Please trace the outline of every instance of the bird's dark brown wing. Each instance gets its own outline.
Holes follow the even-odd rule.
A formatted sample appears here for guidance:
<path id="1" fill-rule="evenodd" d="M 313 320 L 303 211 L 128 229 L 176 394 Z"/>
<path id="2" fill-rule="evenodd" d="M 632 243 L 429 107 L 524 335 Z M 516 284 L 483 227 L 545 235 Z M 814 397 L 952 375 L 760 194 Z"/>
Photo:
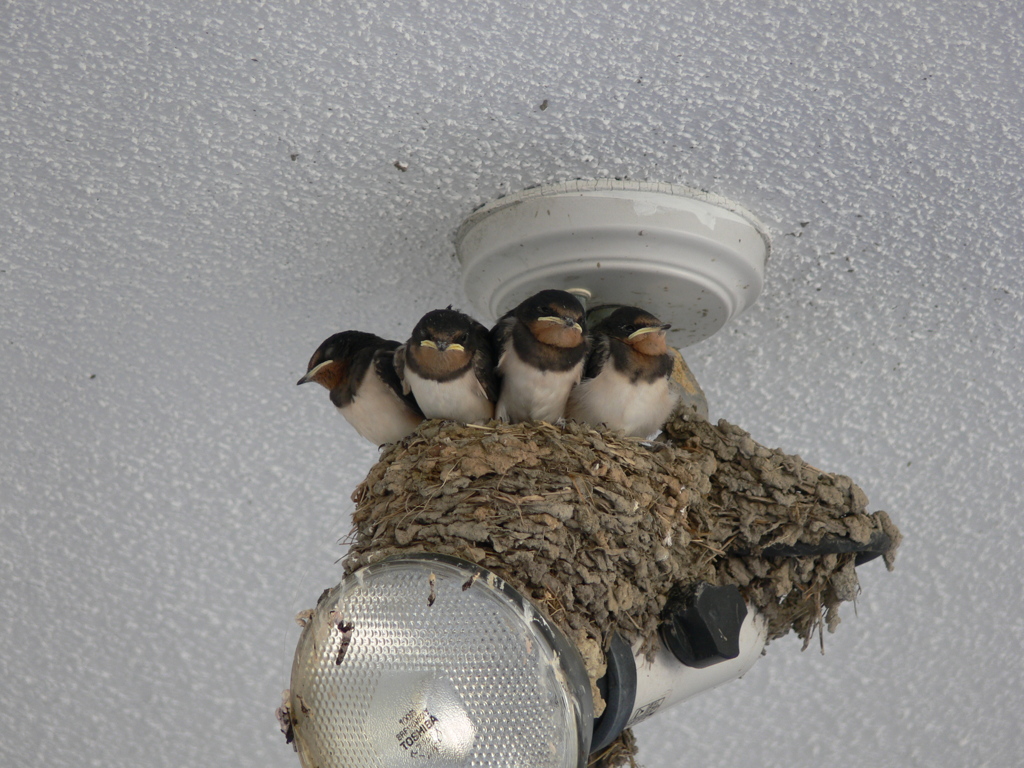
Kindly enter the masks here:
<path id="1" fill-rule="evenodd" d="M 405 390 L 405 386 L 397 371 L 396 362 L 396 350 L 401 347 L 396 342 L 394 347 L 377 349 L 373 357 L 373 362 L 377 374 L 381 379 L 395 394 L 412 408 L 418 414 L 423 414 L 411 392 Z"/>
<path id="2" fill-rule="evenodd" d="M 470 343 L 474 351 L 472 362 L 474 376 L 479 383 L 486 398 L 492 402 L 496 402 L 498 398 L 500 389 L 499 375 L 496 370 L 497 359 L 492 336 L 486 327 L 477 321 L 470 318 L 470 327 L 469 331 Z"/>
<path id="3" fill-rule="evenodd" d="M 474 354 L 473 365 L 474 375 L 487 399 L 492 402 L 496 402 L 500 393 L 500 383 L 493 356 L 489 350 L 479 350 Z"/>
<path id="4" fill-rule="evenodd" d="M 583 374 L 583 379 L 589 379 L 594 378 L 599 374 L 603 367 L 608 361 L 610 354 L 610 341 L 608 336 L 598 332 L 591 335 L 591 345 L 590 350 Z"/>
<path id="5" fill-rule="evenodd" d="M 401 386 L 402 393 L 406 395 L 410 395 L 411 389 L 407 382 L 405 377 L 406 355 L 408 344 L 403 344 L 396 348 L 393 354 L 393 367 Z"/>
<path id="6" fill-rule="evenodd" d="M 502 357 L 511 346 L 512 342 L 511 336 L 514 328 L 517 322 L 516 318 L 510 313 L 501 318 L 491 330 L 490 335 L 492 349 L 495 357 L 495 365 L 500 364 Z"/>

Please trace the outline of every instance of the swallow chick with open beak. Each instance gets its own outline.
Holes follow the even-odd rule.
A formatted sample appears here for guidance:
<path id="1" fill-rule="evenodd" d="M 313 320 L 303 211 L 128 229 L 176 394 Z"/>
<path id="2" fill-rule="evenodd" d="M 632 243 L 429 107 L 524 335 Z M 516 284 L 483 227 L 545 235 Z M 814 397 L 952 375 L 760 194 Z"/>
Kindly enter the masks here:
<path id="1" fill-rule="evenodd" d="M 660 429 L 672 414 L 680 395 L 671 378 L 675 359 L 666 342 L 666 331 L 671 327 L 644 310 L 634 307 L 620 307 L 593 328 L 593 347 L 581 383 L 572 391 L 567 408 L 567 417 L 595 425 L 604 423 L 609 429 L 622 431 L 629 435 L 645 437 Z"/>
<path id="2" fill-rule="evenodd" d="M 497 388 L 491 344 L 487 328 L 469 316 L 449 307 L 429 312 L 420 319 L 407 342 L 396 349 L 394 357 L 395 370 L 407 395 L 411 392 L 426 418 L 450 419 L 467 423 L 483 423 L 493 418 Z"/>
<path id="3" fill-rule="evenodd" d="M 309 361 L 307 373 L 298 381 L 299 385 L 314 381 L 328 389 L 331 401 L 360 435 L 377 445 L 398 441 L 413 431 L 424 418 L 413 397 L 405 394 L 394 368 L 394 351 L 400 343 L 359 331 L 345 331 L 331 336 L 320 345 Z"/>
<path id="4" fill-rule="evenodd" d="M 573 388 L 580 381 L 589 348 L 584 308 L 573 294 L 558 290 L 544 290 L 528 298 L 500 319 L 491 332 L 501 384 L 496 410 L 496 418 L 511 422 L 533 420 L 555 422 L 564 417 L 566 403 Z"/>

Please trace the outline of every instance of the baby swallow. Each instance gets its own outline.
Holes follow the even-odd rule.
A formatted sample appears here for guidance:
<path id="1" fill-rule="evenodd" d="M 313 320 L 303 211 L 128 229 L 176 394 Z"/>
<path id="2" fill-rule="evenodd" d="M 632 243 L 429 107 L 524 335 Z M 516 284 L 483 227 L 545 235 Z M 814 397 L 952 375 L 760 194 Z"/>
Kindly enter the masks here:
<path id="1" fill-rule="evenodd" d="M 544 290 L 527 299 L 500 319 L 492 331 L 493 346 L 498 357 L 497 369 L 501 379 L 501 388 L 495 416 L 504 421 L 516 422 L 528 420 L 555 422 L 564 416 L 566 402 L 572 389 L 580 381 L 589 348 L 583 305 L 571 294 L 558 290 Z"/>
<path id="2" fill-rule="evenodd" d="M 413 398 L 403 393 L 402 386 L 394 369 L 394 351 L 400 343 L 359 331 L 346 331 L 331 336 L 320 345 L 309 361 L 307 373 L 297 383 L 317 382 L 329 390 L 331 401 L 360 435 L 378 445 L 397 441 L 412 432 L 424 418 Z"/>
<path id="3" fill-rule="evenodd" d="M 567 417 L 593 424 L 604 424 L 610 429 L 622 431 L 629 435 L 645 437 L 658 430 L 673 413 L 680 394 L 671 378 L 675 358 L 666 343 L 665 334 L 670 327 L 643 310 L 635 307 L 620 307 L 593 328 L 593 349 L 588 360 L 583 380 L 571 393 L 567 409 Z"/>
<path id="4" fill-rule="evenodd" d="M 428 312 L 416 325 L 409 340 L 395 351 L 394 364 L 405 394 L 412 393 L 426 418 L 451 419 L 467 423 L 482 423 L 494 418 L 494 404 L 497 399 L 497 386 L 490 340 L 487 328 L 472 318 L 450 307 Z"/>

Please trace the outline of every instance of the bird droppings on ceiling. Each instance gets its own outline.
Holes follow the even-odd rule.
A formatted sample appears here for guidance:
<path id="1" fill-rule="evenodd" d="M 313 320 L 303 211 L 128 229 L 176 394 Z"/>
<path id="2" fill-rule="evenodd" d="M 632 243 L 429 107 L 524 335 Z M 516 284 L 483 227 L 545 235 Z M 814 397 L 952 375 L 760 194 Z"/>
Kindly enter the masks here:
<path id="1" fill-rule="evenodd" d="M 1024 411 L 1022 203 L 1024 19 L 1014 3 L 895 2 L 623 3 L 390 2 L 373 5 L 107 2 L 8 4 L 0 34 L 0 429 L 6 448 L 0 470 L 0 661 L 7 705 L 0 707 L 0 752 L 15 765 L 295 765 L 272 719 L 298 631 L 281 629 L 337 571 L 352 507 L 347 497 L 377 457 L 345 423 L 294 386 L 314 346 L 331 331 L 352 327 L 405 339 L 420 315 L 448 304 L 469 312 L 454 255 L 454 231 L 477 205 L 524 187 L 573 179 L 624 178 L 701 187 L 743 204 L 772 230 L 773 251 L 759 303 L 686 355 L 708 397 L 712 417 L 742 424 L 755 439 L 856 477 L 875 505 L 896 511 L 907 540 L 895 575 L 861 574 L 865 594 L 824 657 L 783 641 L 743 679 L 641 725 L 643 764 L 807 766 L 847 762 L 907 765 L 1018 764 L 1024 755 L 1017 714 L 1024 706 L 1019 605 Z"/>

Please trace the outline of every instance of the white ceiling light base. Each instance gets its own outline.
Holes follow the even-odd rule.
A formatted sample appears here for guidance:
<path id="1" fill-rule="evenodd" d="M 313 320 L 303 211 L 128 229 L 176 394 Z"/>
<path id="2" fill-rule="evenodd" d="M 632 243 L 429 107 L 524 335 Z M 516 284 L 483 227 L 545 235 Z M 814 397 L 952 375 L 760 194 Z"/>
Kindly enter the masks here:
<path id="1" fill-rule="evenodd" d="M 689 188 L 665 184 L 613 181 L 577 181 L 526 190 L 491 202 L 469 216 L 456 235 L 456 249 L 463 268 L 463 285 L 468 298 L 489 321 L 497 318 L 537 291 L 550 288 L 575 291 L 590 308 L 605 304 L 641 306 L 674 327 L 669 335 L 673 346 L 684 347 L 708 337 L 755 302 L 762 288 L 770 244 L 764 227 L 748 211 L 724 198 Z"/>

